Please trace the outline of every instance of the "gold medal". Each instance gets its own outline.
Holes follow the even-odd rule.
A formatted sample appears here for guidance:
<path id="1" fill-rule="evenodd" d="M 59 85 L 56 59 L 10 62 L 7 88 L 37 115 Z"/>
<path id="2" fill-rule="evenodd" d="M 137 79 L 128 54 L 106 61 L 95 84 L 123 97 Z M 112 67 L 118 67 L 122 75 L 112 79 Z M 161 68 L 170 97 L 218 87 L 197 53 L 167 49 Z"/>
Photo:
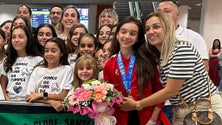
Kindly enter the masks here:
<path id="1" fill-rule="evenodd" d="M 126 90 L 126 92 L 128 97 L 132 97 L 131 92 L 131 90 Z"/>

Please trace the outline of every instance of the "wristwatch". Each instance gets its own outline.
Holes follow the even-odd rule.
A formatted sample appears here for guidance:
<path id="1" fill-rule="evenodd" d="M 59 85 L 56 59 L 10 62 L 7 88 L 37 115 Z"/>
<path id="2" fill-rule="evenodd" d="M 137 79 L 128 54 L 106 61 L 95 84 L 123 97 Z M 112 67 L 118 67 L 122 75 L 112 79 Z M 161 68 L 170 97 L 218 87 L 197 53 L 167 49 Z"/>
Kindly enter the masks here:
<path id="1" fill-rule="evenodd" d="M 43 92 L 43 100 L 47 100 L 48 98 L 48 93 L 47 92 Z"/>
<path id="2" fill-rule="evenodd" d="M 136 101 L 136 110 L 140 111 L 141 110 L 144 108 L 139 104 L 139 101 Z"/>

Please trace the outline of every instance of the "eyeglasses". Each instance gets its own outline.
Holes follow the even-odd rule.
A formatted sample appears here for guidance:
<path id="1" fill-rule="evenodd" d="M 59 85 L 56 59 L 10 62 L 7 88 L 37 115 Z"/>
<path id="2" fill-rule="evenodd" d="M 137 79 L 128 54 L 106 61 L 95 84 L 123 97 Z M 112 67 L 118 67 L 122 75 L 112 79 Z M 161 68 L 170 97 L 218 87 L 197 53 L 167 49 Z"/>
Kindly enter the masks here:
<path id="1" fill-rule="evenodd" d="M 54 14 L 61 15 L 61 12 L 52 12 L 49 14 L 56 15 Z"/>

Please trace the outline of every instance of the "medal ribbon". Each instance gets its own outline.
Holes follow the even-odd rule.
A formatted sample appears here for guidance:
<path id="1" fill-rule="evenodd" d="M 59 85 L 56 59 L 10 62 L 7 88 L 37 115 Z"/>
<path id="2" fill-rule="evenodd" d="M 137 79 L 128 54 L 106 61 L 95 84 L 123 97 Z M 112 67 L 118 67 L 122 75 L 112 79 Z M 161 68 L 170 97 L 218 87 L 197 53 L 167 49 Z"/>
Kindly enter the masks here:
<path id="1" fill-rule="evenodd" d="M 122 56 L 121 52 L 119 52 L 117 60 L 118 61 L 118 65 L 120 70 L 122 81 L 124 85 L 125 90 L 127 91 L 131 91 L 132 78 L 132 74 L 135 61 L 136 57 L 134 51 L 131 55 L 130 58 L 130 62 L 128 68 L 128 74 L 126 74 L 126 73 L 123 62 L 122 57 Z"/>

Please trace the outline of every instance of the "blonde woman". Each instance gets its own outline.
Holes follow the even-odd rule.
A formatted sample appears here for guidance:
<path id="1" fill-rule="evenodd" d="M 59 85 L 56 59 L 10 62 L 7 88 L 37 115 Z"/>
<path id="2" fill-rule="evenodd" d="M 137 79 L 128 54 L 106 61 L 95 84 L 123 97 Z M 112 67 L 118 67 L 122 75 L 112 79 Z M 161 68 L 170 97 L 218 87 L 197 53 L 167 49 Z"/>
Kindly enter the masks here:
<path id="1" fill-rule="evenodd" d="M 204 109 L 209 107 L 209 103 L 201 99 L 204 98 L 209 97 L 208 86 L 208 81 L 209 77 L 203 62 L 199 53 L 192 44 L 186 41 L 181 41 L 176 39 L 175 34 L 175 29 L 174 24 L 170 17 L 164 13 L 160 12 L 153 12 L 148 15 L 145 22 L 146 36 L 148 43 L 150 47 L 154 47 L 157 56 L 157 60 L 159 60 L 159 64 L 160 74 L 163 86 L 165 86 L 164 88 L 149 96 L 141 100 L 136 102 L 131 98 L 125 97 L 123 102 L 122 109 L 126 111 L 136 109 L 137 106 L 146 107 L 151 106 L 163 101 L 168 100 L 174 105 L 174 114 L 173 125 L 183 125 L 183 120 L 186 115 L 191 112 L 187 107 L 183 105 L 182 97 L 187 104 L 191 107 L 195 101 L 199 100 L 200 102 L 199 106 L 203 107 Z M 210 90 L 212 97 L 212 109 L 216 112 L 222 117 L 222 99 L 220 95 L 216 93 L 217 88 L 210 79 L 209 83 L 210 85 Z"/>
<path id="2" fill-rule="evenodd" d="M 102 25 L 106 24 L 110 24 L 114 25 L 118 23 L 118 16 L 116 12 L 113 8 L 107 8 L 105 9 L 101 12 L 99 16 L 99 20 L 98 27 L 100 27 Z"/>

